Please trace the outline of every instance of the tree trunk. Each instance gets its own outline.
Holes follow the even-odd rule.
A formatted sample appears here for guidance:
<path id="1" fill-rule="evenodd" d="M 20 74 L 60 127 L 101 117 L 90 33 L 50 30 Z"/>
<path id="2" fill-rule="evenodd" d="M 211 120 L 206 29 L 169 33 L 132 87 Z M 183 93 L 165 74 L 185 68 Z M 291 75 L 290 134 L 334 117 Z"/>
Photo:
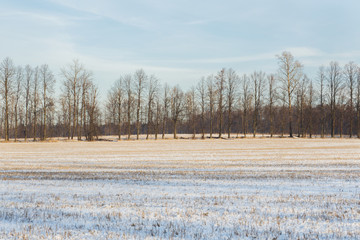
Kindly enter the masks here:
<path id="1" fill-rule="evenodd" d="M 291 96 L 289 92 L 288 98 L 289 102 L 288 111 L 289 123 L 288 121 L 289 127 L 289 136 L 292 137 L 293 137 L 292 122 L 292 109 L 291 100 Z"/>
<path id="2" fill-rule="evenodd" d="M 15 126 L 14 139 L 15 143 L 17 141 L 18 129 L 18 115 L 17 104 L 16 102 L 14 114 L 15 122 Z"/>
<path id="3" fill-rule="evenodd" d="M 248 110 L 244 109 L 243 116 L 243 126 L 244 138 L 246 138 L 247 134 L 247 111 Z"/>
<path id="4" fill-rule="evenodd" d="M 177 139 L 177 121 L 174 121 L 174 139 Z"/>
<path id="5" fill-rule="evenodd" d="M 162 132 L 162 139 L 165 139 L 166 127 L 166 116 L 163 117 Z"/>
<path id="6" fill-rule="evenodd" d="M 231 136 L 231 130 L 232 118 L 231 105 L 229 105 L 228 116 L 228 138 L 232 137 Z"/>
<path id="7" fill-rule="evenodd" d="M 8 95 L 9 91 L 8 86 L 8 81 L 9 81 L 6 76 L 5 79 L 5 90 L 4 88 L 5 94 L 5 141 L 9 141 L 9 114 L 8 99 Z"/>
<path id="8" fill-rule="evenodd" d="M 210 108 L 210 139 L 212 139 L 213 129 L 213 110 L 211 106 Z"/>

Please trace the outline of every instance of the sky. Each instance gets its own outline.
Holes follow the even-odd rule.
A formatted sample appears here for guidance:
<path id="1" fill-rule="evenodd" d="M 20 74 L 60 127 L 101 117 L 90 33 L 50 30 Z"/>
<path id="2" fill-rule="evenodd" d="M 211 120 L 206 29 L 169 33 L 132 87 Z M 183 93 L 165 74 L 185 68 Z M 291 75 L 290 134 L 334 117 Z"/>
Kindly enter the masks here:
<path id="1" fill-rule="evenodd" d="M 186 90 L 199 81 L 201 77 L 216 73 L 222 68 L 233 68 L 240 75 L 262 70 L 267 73 L 276 73 L 278 66 L 276 55 L 289 50 L 304 66 L 304 72 L 315 81 L 317 69 L 321 65 L 328 65 L 330 61 L 336 60 L 342 65 L 350 61 L 360 62 L 360 13 L 360 1 L 308 0 L 297 1 L 287 0 L 255 0 L 251 1 L 235 0 L 202 0 L 135 0 L 129 1 L 111 0 L 5 0 L 0 2 L 0 58 L 11 57 L 16 65 L 30 64 L 32 67 L 47 63 L 54 73 L 59 87 L 63 80 L 60 73 L 61 68 L 77 59 L 88 69 L 92 71 L 94 80 L 103 95 L 121 75 L 133 72 L 141 68 L 148 74 L 154 74 L 162 83 L 166 82 L 170 85 L 178 84 Z"/>

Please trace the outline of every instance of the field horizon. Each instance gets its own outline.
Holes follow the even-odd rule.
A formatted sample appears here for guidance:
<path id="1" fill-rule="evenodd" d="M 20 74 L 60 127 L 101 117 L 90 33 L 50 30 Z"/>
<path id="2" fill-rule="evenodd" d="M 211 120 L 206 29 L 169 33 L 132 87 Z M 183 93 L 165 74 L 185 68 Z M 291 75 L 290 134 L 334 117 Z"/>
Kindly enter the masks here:
<path id="1" fill-rule="evenodd" d="M 11 143 L 18 142 L 16 143 L 39 142 L 37 143 L 46 142 L 76 142 L 80 141 L 95 142 L 107 141 L 114 142 L 129 141 L 148 140 L 146 141 L 153 140 L 159 141 L 161 140 L 228 140 L 251 139 L 310 139 L 308 140 L 315 139 L 360 139 L 360 138 L 355 135 L 351 137 L 348 135 L 342 135 L 337 134 L 333 137 L 329 134 L 327 134 L 322 138 L 320 134 L 313 134 L 312 137 L 308 136 L 298 137 L 297 134 L 291 137 L 287 134 L 282 135 L 280 134 L 275 134 L 274 133 L 272 137 L 269 133 L 257 133 L 254 138 L 253 133 L 249 133 L 245 135 L 242 133 L 231 133 L 230 138 L 229 138 L 227 133 L 223 133 L 220 138 L 218 133 L 214 133 L 212 137 L 207 132 L 202 139 L 202 134 L 199 133 L 195 134 L 195 138 L 192 133 L 182 133 L 178 134 L 176 139 L 175 139 L 172 134 L 165 134 L 165 138 L 162 138 L 162 134 L 158 134 L 157 139 L 153 133 L 149 135 L 148 139 L 146 139 L 147 135 L 145 134 L 140 134 L 138 140 L 136 134 L 131 134 L 129 140 L 127 135 L 122 135 L 120 141 L 118 135 L 102 135 L 95 139 L 91 141 L 86 140 L 84 136 L 82 136 L 81 140 L 78 140 L 76 135 L 73 139 L 66 137 L 47 137 L 44 141 L 37 137 L 35 142 L 33 138 L 28 138 L 25 142 L 25 138 L 16 138 L 18 139 L 10 138 L 8 142 L 0 138 L 0 143 Z"/>

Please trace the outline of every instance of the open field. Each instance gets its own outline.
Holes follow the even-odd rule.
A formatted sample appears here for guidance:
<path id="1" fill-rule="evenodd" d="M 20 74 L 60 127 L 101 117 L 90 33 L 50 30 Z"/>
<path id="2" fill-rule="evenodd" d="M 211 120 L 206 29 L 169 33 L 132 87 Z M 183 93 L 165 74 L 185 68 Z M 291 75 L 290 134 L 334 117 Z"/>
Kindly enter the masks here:
<path id="1" fill-rule="evenodd" d="M 332 239 L 336 238 L 355 239 L 360 237 L 360 139 L 276 139 L 263 138 L 257 139 L 211 140 L 177 140 L 101 142 L 0 143 L 0 239 L 162 239 L 251 239 L 255 238 L 286 239 Z"/>

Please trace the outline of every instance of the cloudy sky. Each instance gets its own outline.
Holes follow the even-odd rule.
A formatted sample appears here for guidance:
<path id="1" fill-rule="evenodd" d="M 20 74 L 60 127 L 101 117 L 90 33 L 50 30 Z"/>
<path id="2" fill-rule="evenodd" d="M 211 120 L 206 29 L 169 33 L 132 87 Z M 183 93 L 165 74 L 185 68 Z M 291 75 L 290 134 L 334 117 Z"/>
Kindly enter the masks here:
<path id="1" fill-rule="evenodd" d="M 231 67 L 241 74 L 259 70 L 271 73 L 277 71 L 277 61 L 275 56 L 285 50 L 289 51 L 304 64 L 305 71 L 311 78 L 315 78 L 317 68 L 322 64 L 326 65 L 332 60 L 336 60 L 343 64 L 351 60 L 360 63 L 360 32 L 359 28 L 360 18 L 360 1 L 310 0 L 295 1 L 289 0 L 256 0 L 252 1 L 232 0 L 217 1 L 213 0 L 202 1 L 192 0 L 134 0 L 130 1 L 108 0 L 8 0 L 0 2 L 0 58 L 11 57 L 16 64 L 29 64 L 34 66 L 47 63 L 55 73 L 60 84 L 59 68 L 78 58 L 88 69 L 93 71 L 95 80 L 103 94 L 121 74 L 132 72 L 142 67 L 148 74 L 154 74 L 163 82 L 167 82 L 171 85 L 178 84 L 186 89 L 202 77 L 216 72 L 223 67 Z"/>

